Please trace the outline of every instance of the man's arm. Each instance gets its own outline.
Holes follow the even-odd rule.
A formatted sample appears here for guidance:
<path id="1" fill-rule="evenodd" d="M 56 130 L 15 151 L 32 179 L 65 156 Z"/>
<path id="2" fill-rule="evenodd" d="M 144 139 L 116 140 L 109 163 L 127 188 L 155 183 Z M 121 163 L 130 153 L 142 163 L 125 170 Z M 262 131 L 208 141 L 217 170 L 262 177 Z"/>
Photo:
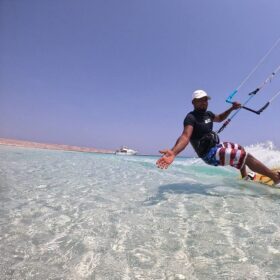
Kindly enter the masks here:
<path id="1" fill-rule="evenodd" d="M 193 126 L 189 125 L 187 125 L 184 129 L 181 135 L 177 140 L 174 146 L 171 150 L 174 152 L 175 156 L 176 156 L 186 148 L 189 143 L 193 130 Z"/>
<path id="2" fill-rule="evenodd" d="M 161 150 L 160 153 L 163 154 L 163 155 L 156 163 L 159 168 L 164 169 L 168 168 L 169 165 L 173 162 L 175 158 L 180 152 L 184 150 L 189 143 L 193 130 L 193 126 L 189 125 L 187 125 L 184 129 L 182 134 L 177 140 L 174 146 L 171 150 L 167 149 L 168 150 Z"/>
<path id="3" fill-rule="evenodd" d="M 229 109 L 222 113 L 218 115 L 215 115 L 214 119 L 212 120 L 215 122 L 221 122 L 225 120 L 230 114 L 231 112 L 240 108 L 241 108 L 241 104 L 237 102 L 233 102 L 232 106 Z"/>

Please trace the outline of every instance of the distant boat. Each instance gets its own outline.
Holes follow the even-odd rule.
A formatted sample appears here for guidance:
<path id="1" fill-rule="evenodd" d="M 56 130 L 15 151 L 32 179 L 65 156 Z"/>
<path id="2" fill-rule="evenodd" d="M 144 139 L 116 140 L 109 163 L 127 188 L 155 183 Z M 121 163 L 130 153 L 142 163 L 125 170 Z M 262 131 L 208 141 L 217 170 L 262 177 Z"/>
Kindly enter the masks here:
<path id="1" fill-rule="evenodd" d="M 137 153 L 138 152 L 125 146 L 124 146 L 122 147 L 115 152 L 116 155 L 136 155 Z"/>

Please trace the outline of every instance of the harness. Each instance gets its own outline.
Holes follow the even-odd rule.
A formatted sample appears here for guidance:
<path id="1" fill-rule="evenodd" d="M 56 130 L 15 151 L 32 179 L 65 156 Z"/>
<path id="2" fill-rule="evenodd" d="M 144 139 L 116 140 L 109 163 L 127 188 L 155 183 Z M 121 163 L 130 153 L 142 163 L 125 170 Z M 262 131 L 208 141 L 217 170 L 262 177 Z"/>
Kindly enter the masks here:
<path id="1" fill-rule="evenodd" d="M 202 158 L 206 156 L 204 155 L 207 155 L 211 148 L 215 147 L 216 145 L 220 143 L 220 140 L 218 134 L 213 131 L 212 131 L 204 135 L 199 141 L 198 146 L 199 156 L 200 154 Z"/>

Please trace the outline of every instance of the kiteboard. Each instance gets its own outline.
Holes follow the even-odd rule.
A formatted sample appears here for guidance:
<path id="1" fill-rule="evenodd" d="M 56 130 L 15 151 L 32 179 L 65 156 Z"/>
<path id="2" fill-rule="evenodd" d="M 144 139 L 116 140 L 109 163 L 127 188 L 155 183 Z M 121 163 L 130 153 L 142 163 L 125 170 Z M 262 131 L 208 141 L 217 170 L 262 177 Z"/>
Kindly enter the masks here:
<path id="1" fill-rule="evenodd" d="M 257 183 L 269 186 L 269 187 L 280 188 L 280 184 L 275 185 L 273 180 L 266 176 L 261 174 L 257 173 L 250 171 L 252 172 L 248 172 L 248 175 L 244 178 L 242 179 L 251 182 Z M 280 168 L 275 168 L 277 169 L 272 169 L 275 171 L 280 172 Z"/>

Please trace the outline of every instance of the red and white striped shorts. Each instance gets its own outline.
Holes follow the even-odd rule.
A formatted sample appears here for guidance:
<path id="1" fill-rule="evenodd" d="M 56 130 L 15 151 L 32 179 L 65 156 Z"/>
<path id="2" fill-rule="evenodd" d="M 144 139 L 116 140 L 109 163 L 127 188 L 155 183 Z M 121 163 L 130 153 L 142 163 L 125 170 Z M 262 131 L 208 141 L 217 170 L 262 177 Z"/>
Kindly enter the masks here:
<path id="1" fill-rule="evenodd" d="M 243 147 L 238 144 L 236 144 L 228 142 L 223 142 L 210 149 L 209 153 L 202 159 L 208 164 L 218 166 L 224 166 L 229 165 L 234 167 L 238 169 L 241 169 L 244 165 L 246 160 L 247 154 Z"/>

